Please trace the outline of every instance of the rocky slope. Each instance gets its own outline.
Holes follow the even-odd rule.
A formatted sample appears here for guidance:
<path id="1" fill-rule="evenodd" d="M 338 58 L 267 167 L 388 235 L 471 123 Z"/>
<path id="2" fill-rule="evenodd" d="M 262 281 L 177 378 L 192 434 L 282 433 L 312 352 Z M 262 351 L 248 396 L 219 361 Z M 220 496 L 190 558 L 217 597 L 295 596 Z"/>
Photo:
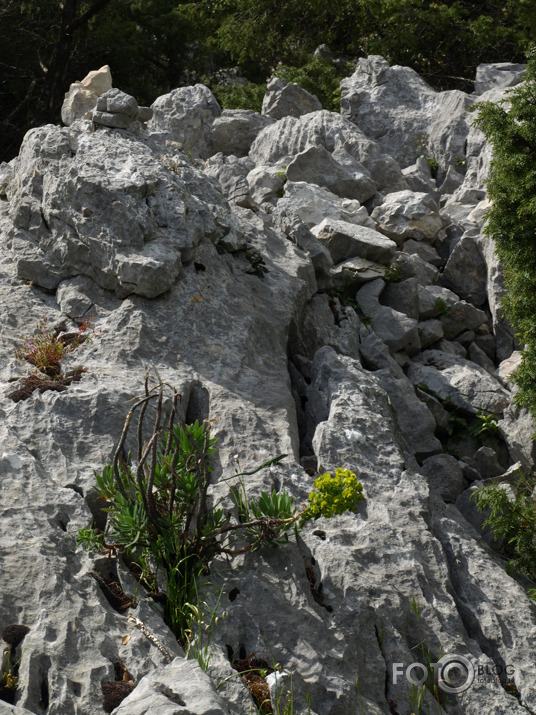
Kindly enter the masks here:
<path id="1" fill-rule="evenodd" d="M 137 686 L 114 712 L 132 715 L 145 713 L 246 714 L 257 711 L 244 682 L 231 667 L 229 656 L 256 654 L 292 673 L 293 712 L 326 715 L 410 713 L 521 714 L 536 712 L 533 650 L 536 614 L 525 587 L 505 574 L 505 561 L 480 534 L 481 517 L 468 497 L 480 481 L 518 468 L 533 469 L 532 425 L 528 415 L 515 409 L 509 375 L 516 365 L 515 341 L 500 312 L 501 274 L 490 239 L 482 237 L 489 152 L 467 109 L 481 97 L 497 101 L 523 76 L 520 66 L 481 66 L 474 95 L 434 92 L 412 71 L 370 56 L 342 84 L 341 115 L 319 110 L 309 94 L 283 81 L 271 82 L 264 112 L 223 111 L 203 85 L 175 90 L 147 109 L 111 87 L 105 69 L 72 88 L 61 115 L 67 127 L 45 126 L 28 132 L 18 158 L 0 168 L 0 385 L 0 536 L 0 627 L 22 623 L 30 629 L 15 654 L 21 655 L 15 705 L 0 701 L 0 713 L 86 715 L 103 712 L 101 683 L 114 680 L 119 660 Z M 105 573 L 111 563 L 77 549 L 74 536 L 96 516 L 94 475 L 111 457 L 131 400 L 142 392 L 146 368 L 178 388 L 185 419 L 210 418 L 219 443 L 215 481 L 268 459 L 285 452 L 287 460 L 248 479 L 249 494 L 276 485 L 305 500 L 317 472 L 348 466 L 362 481 L 366 498 L 358 512 L 312 523 L 285 548 L 216 562 L 210 571 L 207 613 L 221 588 L 218 624 L 212 623 L 207 673 L 184 654 L 149 600 L 138 592 L 138 606 L 121 615 L 112 608 L 90 572 Z M 63 358 L 64 369 L 86 368 L 65 390 L 36 390 L 26 399 L 12 399 L 33 367 L 14 356 L 21 337 L 31 335 L 41 320 L 67 331 L 93 315 L 94 337 Z M 399 674 L 416 661 L 428 666 L 447 654 L 468 659 L 475 682 L 459 691 L 420 689 Z M 474 436 L 481 414 L 495 416 L 500 436 L 490 442 Z M 122 564 L 117 565 L 126 592 L 138 587 Z M 220 480 L 213 493 L 222 496 L 228 487 Z"/>

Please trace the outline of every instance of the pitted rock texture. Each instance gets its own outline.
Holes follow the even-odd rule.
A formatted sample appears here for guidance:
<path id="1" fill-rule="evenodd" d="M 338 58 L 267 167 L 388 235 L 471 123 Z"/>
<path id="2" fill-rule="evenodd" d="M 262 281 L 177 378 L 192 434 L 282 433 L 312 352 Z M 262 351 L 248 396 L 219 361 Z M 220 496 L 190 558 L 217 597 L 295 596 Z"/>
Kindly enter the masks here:
<path id="1" fill-rule="evenodd" d="M 481 138 L 469 132 L 467 171 L 454 161 L 468 130 L 470 97 L 457 93 L 439 96 L 406 68 L 389 68 L 381 58 L 368 58 L 344 86 L 350 120 L 324 110 L 273 121 L 253 113 L 223 113 L 206 87 L 181 88 L 157 100 L 147 129 L 133 122 L 128 129 L 92 128 L 81 120 L 64 129 L 49 125 L 28 133 L 18 158 L 1 168 L 0 235 L 0 563 L 0 627 L 16 623 L 29 627 L 22 650 L 15 707 L 0 701 L 1 714 L 89 715 L 102 712 L 102 683 L 114 680 L 121 661 L 136 687 L 115 712 L 249 715 L 256 710 L 247 687 L 230 662 L 254 653 L 290 672 L 295 715 L 410 715 L 417 710 L 410 682 L 394 675 L 418 660 L 425 668 L 448 653 L 467 657 L 478 674 L 509 664 L 517 692 L 479 678 L 464 692 L 435 695 L 431 678 L 422 694 L 422 712 L 455 715 L 525 715 L 536 710 L 533 656 L 536 616 L 524 584 L 507 574 L 501 545 L 481 538 L 468 490 L 492 473 L 506 479 L 520 469 L 534 470 L 533 423 L 516 408 L 511 380 L 513 340 L 500 314 L 501 268 L 482 229 L 483 182 L 490 155 Z M 210 497 L 226 500 L 232 475 L 283 453 L 286 460 L 244 479 L 246 495 L 284 488 L 302 505 L 318 473 L 346 466 L 362 481 L 365 498 L 357 511 L 310 523 L 280 548 L 213 560 L 203 595 L 208 657 L 204 673 L 183 652 L 151 601 L 122 562 L 78 550 L 75 535 L 96 517 L 102 528 L 106 515 L 95 500 L 95 475 L 111 458 L 132 400 L 142 393 L 145 370 L 177 387 L 183 419 L 209 419 L 218 442 Z M 7 396 L 34 368 L 14 355 L 22 336 L 31 335 L 44 315 L 52 327 L 92 316 L 93 336 L 64 358 L 64 369 L 84 366 L 82 378 L 62 392 L 47 390 L 15 403 Z M 317 175 L 290 182 L 289 165 L 312 151 L 347 174 L 360 164 L 375 187 L 365 204 L 312 182 Z M 109 571 L 138 602 L 119 614 L 105 598 L 97 579 Z M 444 174 L 433 179 L 427 162 L 414 154 L 414 136 L 426 131 Z M 499 421 L 495 442 L 485 444 L 472 430 L 480 410 Z M 379 119 L 390 126 L 383 136 L 377 135 Z M 417 234 L 403 234 L 424 217 Z M 150 640 L 128 615 L 143 623 Z M 491 90 L 496 102 L 505 91 Z"/>

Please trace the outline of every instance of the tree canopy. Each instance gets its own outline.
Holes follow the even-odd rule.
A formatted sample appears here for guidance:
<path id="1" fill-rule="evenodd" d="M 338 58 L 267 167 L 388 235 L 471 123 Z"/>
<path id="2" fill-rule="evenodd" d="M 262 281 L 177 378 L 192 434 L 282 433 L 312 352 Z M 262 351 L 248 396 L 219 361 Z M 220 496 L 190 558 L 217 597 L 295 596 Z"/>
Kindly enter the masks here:
<path id="1" fill-rule="evenodd" d="M 453 0 L 432 3 L 421 0 L 280 0 L 44 0 L 38 3 L 27 0 L 0 0 L 0 127 L 0 156 L 7 160 L 17 152 L 22 136 L 32 125 L 59 121 L 63 95 L 70 83 L 104 64 L 110 64 L 115 85 L 135 96 L 141 103 L 150 104 L 157 96 L 183 84 L 201 80 L 216 88 L 216 70 L 235 66 L 251 82 L 247 89 L 225 95 L 227 103 L 258 103 L 261 92 L 254 90 L 283 65 L 290 76 L 303 69 L 301 76 L 319 82 L 319 92 L 329 106 L 334 85 L 347 70 L 343 61 L 330 70 L 310 66 L 311 54 L 318 45 L 326 43 L 336 57 L 351 60 L 371 53 L 383 55 L 388 61 L 413 67 L 437 89 L 456 87 L 470 90 L 478 62 L 522 61 L 530 38 L 536 36 L 536 0 Z"/>

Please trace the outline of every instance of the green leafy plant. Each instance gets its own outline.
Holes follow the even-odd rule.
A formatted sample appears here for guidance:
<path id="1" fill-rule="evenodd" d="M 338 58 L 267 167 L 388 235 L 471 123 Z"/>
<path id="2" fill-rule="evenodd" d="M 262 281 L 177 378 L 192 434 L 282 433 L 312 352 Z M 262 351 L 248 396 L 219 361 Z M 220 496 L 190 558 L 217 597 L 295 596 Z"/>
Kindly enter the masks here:
<path id="1" fill-rule="evenodd" d="M 493 146 L 492 170 L 487 185 L 491 206 L 487 214 L 486 234 L 495 241 L 495 250 L 503 265 L 507 292 L 501 302 L 505 314 L 515 330 L 517 339 L 523 346 L 521 365 L 515 373 L 514 378 L 520 388 L 515 399 L 536 417 L 536 243 L 534 239 L 536 227 L 536 48 L 534 45 L 528 54 L 527 69 L 524 82 L 509 92 L 505 100 L 497 104 L 486 102 L 477 104 L 477 123 Z"/>
<path id="2" fill-rule="evenodd" d="M 323 516 L 328 518 L 346 511 L 355 511 L 364 497 L 362 492 L 363 488 L 354 473 L 347 469 L 337 468 L 333 476 L 329 471 L 321 475 L 314 482 L 314 490 L 309 493 L 309 505 L 301 516 L 301 525 L 310 519 L 316 519 Z"/>
<path id="3" fill-rule="evenodd" d="M 494 438 L 498 436 L 499 432 L 499 427 L 494 415 L 492 413 L 486 414 L 483 410 L 479 410 L 476 416 L 477 423 L 473 426 L 469 430 L 472 435 L 476 437 L 484 437 L 486 436 Z"/>
<path id="4" fill-rule="evenodd" d="M 482 528 L 490 527 L 494 536 L 498 540 L 504 540 L 506 553 L 509 558 L 508 570 L 519 572 L 536 581 L 536 500 L 533 494 L 534 484 L 523 476 L 512 486 L 513 492 L 506 488 L 506 484 L 488 484 L 475 491 L 473 497 L 479 510 L 489 512 Z"/>
<path id="5" fill-rule="evenodd" d="M 391 263 L 386 269 L 383 278 L 386 282 L 391 283 L 399 283 L 402 279 L 402 275 L 401 270 L 399 265 L 395 263 Z"/>
<path id="6" fill-rule="evenodd" d="M 435 301 L 434 305 L 435 309 L 435 312 L 437 316 L 445 315 L 448 311 L 448 306 L 444 299 L 440 297 L 438 297 Z"/>
<path id="7" fill-rule="evenodd" d="M 137 399 L 127 415 L 121 437 L 111 463 L 95 474 L 98 494 L 106 503 L 108 518 L 105 532 L 92 527 L 79 531 L 77 542 L 90 551 L 96 550 L 109 556 L 122 555 L 139 581 L 162 607 L 164 619 L 182 643 L 187 646 L 192 637 L 192 623 L 199 619 L 199 605 L 201 598 L 201 578 L 207 574 L 212 560 L 218 553 L 233 556 L 257 550 L 266 545 L 277 546 L 288 541 L 288 530 L 320 516 L 330 516 L 354 509 L 363 498 L 361 485 L 349 470 L 338 469 L 334 478 L 328 472 L 317 479 L 307 505 L 298 511 L 290 494 L 273 490 L 248 500 L 241 481 L 229 490 L 238 512 L 236 520 L 218 504 L 211 503 L 208 492 L 217 440 L 210 435 L 210 422 L 183 424 L 177 416 L 178 393 L 165 382 L 150 386 L 146 375 L 144 396 Z M 121 458 L 131 423 L 137 412 L 138 417 L 136 458 Z M 230 478 L 236 481 L 282 460 L 287 455 L 280 455 L 247 472 L 241 472 Z M 151 436 L 144 435 L 148 405 L 156 400 L 155 416 Z M 163 424 L 164 389 L 171 390 L 172 406 L 165 430 Z"/>
<path id="8" fill-rule="evenodd" d="M 263 278 L 265 274 L 269 272 L 263 257 L 259 252 L 249 247 L 245 252 L 245 257 L 249 262 L 252 267 L 245 272 L 258 276 L 259 278 Z"/>

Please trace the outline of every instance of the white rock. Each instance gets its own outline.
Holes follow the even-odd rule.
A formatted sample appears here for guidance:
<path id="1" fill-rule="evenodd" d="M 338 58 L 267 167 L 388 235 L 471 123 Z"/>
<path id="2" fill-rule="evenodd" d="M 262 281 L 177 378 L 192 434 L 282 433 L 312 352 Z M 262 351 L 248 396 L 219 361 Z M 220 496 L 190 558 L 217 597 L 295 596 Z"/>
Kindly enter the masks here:
<path id="1" fill-rule="evenodd" d="M 286 116 L 290 116 L 297 117 L 312 112 L 322 110 L 322 106 L 317 97 L 309 93 L 294 82 L 290 82 L 282 78 L 272 77 L 267 84 L 267 90 L 262 102 L 262 114 L 267 115 L 275 119 L 280 119 Z"/>

